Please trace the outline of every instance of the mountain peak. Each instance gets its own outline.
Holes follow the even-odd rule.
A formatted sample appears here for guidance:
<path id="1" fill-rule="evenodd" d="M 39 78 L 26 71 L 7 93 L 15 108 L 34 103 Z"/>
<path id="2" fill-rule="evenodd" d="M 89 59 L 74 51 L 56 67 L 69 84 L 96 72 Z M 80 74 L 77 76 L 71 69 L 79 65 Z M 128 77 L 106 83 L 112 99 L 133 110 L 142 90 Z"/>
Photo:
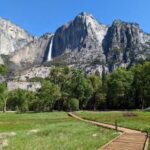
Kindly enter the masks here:
<path id="1" fill-rule="evenodd" d="M 85 12 L 81 12 L 71 21 L 65 24 L 58 28 L 54 34 L 47 33 L 42 36 L 38 38 L 33 37 L 26 32 L 21 28 L 17 26 L 10 21 L 6 19 L 0 18 L 0 33 L 1 37 L 0 42 L 0 54 L 10 55 L 10 62 L 12 62 L 12 69 L 15 65 L 16 69 L 19 65 L 20 68 L 30 67 L 32 65 L 41 64 L 50 60 L 59 60 L 59 64 L 61 62 L 65 64 L 71 65 L 76 68 L 85 69 L 86 72 L 90 72 L 90 70 L 99 69 L 100 72 L 107 71 L 111 71 L 118 67 L 123 66 L 127 67 L 132 65 L 137 62 L 141 59 L 144 60 L 150 56 L 150 35 L 146 34 L 142 31 L 137 23 L 125 22 L 121 20 L 114 20 L 111 26 L 108 26 L 99 22 L 92 14 Z M 0 62 L 2 62 L 1 58 Z"/>
<path id="2" fill-rule="evenodd" d="M 76 17 L 76 18 L 80 18 L 81 20 L 81 18 L 85 20 L 85 19 L 89 18 L 93 18 L 91 19 L 96 20 L 93 16 L 93 15 L 87 12 L 83 12 L 79 13 Z"/>
<path id="3" fill-rule="evenodd" d="M 86 12 L 81 12 L 81 14 L 80 12 L 78 16 L 92 16 L 92 17 L 94 16 L 90 13 Z"/>

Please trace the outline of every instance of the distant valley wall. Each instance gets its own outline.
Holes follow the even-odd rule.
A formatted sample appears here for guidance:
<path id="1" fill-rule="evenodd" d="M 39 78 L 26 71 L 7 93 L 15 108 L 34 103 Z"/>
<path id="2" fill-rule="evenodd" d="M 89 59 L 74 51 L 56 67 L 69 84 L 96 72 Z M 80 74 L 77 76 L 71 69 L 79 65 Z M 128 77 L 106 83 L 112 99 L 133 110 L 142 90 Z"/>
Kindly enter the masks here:
<path id="1" fill-rule="evenodd" d="M 12 91 L 19 88 L 20 89 L 31 91 L 35 92 L 39 90 L 41 87 L 41 83 L 39 82 L 20 82 L 10 81 L 8 82 L 7 83 L 8 91 Z"/>

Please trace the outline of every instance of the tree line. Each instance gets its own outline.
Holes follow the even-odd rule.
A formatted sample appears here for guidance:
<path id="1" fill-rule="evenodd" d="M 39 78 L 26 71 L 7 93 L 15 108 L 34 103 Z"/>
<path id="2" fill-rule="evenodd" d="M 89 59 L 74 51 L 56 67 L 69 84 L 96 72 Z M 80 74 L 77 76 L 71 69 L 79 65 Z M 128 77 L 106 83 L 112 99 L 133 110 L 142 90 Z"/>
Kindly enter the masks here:
<path id="1" fill-rule="evenodd" d="M 20 89 L 15 90 L 10 92 L 7 91 L 6 83 L 0 83 L 0 109 L 6 111 L 6 106 L 8 110 L 15 110 L 19 112 L 31 111 L 35 111 L 40 112 L 57 110 L 59 111 L 63 110 L 68 111 L 81 110 L 85 109 L 92 110 L 120 109 L 143 109 L 146 107 L 150 106 L 150 62 L 144 62 L 146 63 L 136 65 L 127 70 L 123 68 L 119 68 L 116 70 L 101 77 L 98 71 L 91 75 L 87 75 L 82 72 L 83 71 L 72 69 L 68 67 L 61 68 L 57 67 L 52 68 L 48 77 L 44 79 L 40 78 L 36 78 L 30 79 L 31 82 L 40 81 L 43 87 L 37 92 L 32 92 Z M 4 66 L 0 68 L 0 73 L 3 74 L 7 70 Z"/>

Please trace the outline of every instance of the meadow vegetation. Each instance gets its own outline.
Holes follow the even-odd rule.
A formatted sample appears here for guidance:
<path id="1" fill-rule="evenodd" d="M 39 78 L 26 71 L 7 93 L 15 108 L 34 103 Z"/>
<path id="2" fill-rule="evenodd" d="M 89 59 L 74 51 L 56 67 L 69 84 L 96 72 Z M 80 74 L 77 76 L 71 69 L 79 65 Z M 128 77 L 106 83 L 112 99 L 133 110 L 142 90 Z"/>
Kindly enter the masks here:
<path id="1" fill-rule="evenodd" d="M 77 114 L 82 117 L 90 120 L 94 120 L 97 121 L 111 124 L 115 125 L 115 121 L 117 121 L 118 126 L 126 127 L 128 128 L 135 129 L 143 131 L 148 131 L 150 134 L 150 112 L 135 111 L 127 112 L 115 111 L 101 112 L 85 111 L 84 111 L 77 112 Z"/>
<path id="2" fill-rule="evenodd" d="M 4 150 L 49 150 L 47 149 L 54 150 L 78 150 L 76 149 L 85 150 L 95 150 L 106 143 L 111 139 L 118 135 L 115 131 L 110 130 L 99 127 L 86 123 L 75 120 L 68 116 L 67 113 L 63 112 L 54 112 L 50 113 L 27 113 L 23 114 L 9 113 L 0 113 L 0 133 L 8 132 L 15 132 L 16 136 L 6 138 L 8 141 L 8 146 L 4 147 Z"/>

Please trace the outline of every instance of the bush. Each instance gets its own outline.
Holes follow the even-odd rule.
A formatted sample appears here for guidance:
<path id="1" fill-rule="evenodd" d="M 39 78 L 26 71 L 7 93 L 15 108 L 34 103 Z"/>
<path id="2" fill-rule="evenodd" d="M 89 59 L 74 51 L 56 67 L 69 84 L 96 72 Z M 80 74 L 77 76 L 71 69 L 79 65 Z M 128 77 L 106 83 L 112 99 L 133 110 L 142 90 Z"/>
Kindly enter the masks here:
<path id="1" fill-rule="evenodd" d="M 20 112 L 19 107 L 17 105 L 15 108 L 16 113 L 19 114 Z"/>
<path id="2" fill-rule="evenodd" d="M 79 100 L 75 98 L 71 98 L 73 99 L 70 99 L 69 103 L 69 107 L 71 111 L 74 111 L 79 110 Z"/>
<path id="3" fill-rule="evenodd" d="M 3 111 L 3 101 L 0 100 L 0 111 Z"/>
<path id="4" fill-rule="evenodd" d="M 1 64 L 0 65 L 0 73 L 1 75 L 5 75 L 7 72 L 7 67 L 5 65 Z"/>

